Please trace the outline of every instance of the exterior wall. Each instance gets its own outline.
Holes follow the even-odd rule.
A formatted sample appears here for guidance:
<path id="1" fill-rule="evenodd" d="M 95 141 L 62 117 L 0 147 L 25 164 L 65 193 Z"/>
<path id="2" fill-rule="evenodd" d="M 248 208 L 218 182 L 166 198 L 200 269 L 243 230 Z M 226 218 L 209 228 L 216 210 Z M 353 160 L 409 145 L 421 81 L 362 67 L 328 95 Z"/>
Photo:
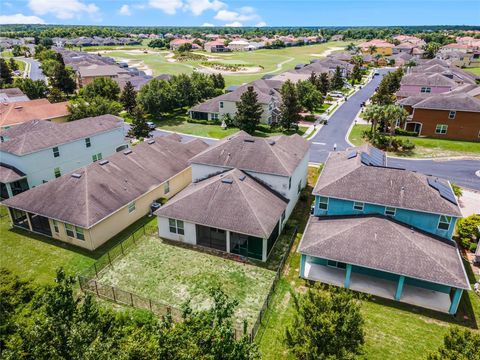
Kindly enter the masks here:
<path id="1" fill-rule="evenodd" d="M 393 47 L 377 47 L 376 51 L 375 51 L 374 55 L 379 54 L 384 56 L 388 56 L 393 54 Z M 369 48 L 362 48 L 361 51 L 365 54 L 370 54 L 370 52 Z"/>
<path id="2" fill-rule="evenodd" d="M 441 230 L 437 228 L 440 219 L 440 215 L 404 209 L 397 208 L 394 219 L 422 230 L 451 240 L 455 228 L 456 218 L 452 218 L 452 221 L 448 230 Z M 377 214 L 384 215 L 386 206 L 364 203 L 364 211 L 353 210 L 353 206 L 354 202 L 349 200 L 344 200 L 333 198 L 329 198 L 328 210 L 326 211 L 319 208 L 319 196 L 316 196 L 314 214 L 317 216 L 323 216 L 328 215 L 332 216 L 337 215 L 349 215 L 372 214 Z"/>
<path id="3" fill-rule="evenodd" d="M 169 219 L 164 217 L 158 216 L 158 231 L 159 237 L 171 240 L 178 241 L 194 245 L 196 244 L 196 227 L 194 223 L 186 222 L 184 220 L 184 235 L 176 234 L 169 231 Z"/>
<path id="4" fill-rule="evenodd" d="M 92 241 L 90 230 L 86 229 L 83 229 L 84 233 L 85 240 L 81 240 L 74 237 L 68 236 L 66 232 L 65 224 L 57 220 L 57 224 L 59 231 L 57 234 L 54 230 L 53 220 L 49 219 L 50 226 L 53 238 L 69 244 L 85 248 L 89 250 L 93 250 L 96 248 Z"/>
<path id="5" fill-rule="evenodd" d="M 435 138 L 454 139 L 472 141 L 480 141 L 480 113 L 476 112 L 467 112 L 457 111 L 454 119 L 448 119 L 449 111 L 441 110 L 419 109 L 418 108 L 414 110 L 412 120 L 414 122 L 422 123 L 421 135 Z M 447 134 L 436 134 L 435 129 L 438 124 L 448 125 Z"/>
<path id="6" fill-rule="evenodd" d="M 438 94 L 447 92 L 451 90 L 451 87 L 447 86 L 439 86 L 419 85 L 403 85 L 401 84 L 399 91 L 402 92 L 407 92 L 413 94 L 417 93 L 421 95 L 421 88 L 424 87 L 430 87 L 431 89 L 430 95 L 431 94 Z"/>
<path id="7" fill-rule="evenodd" d="M 219 108 L 219 119 L 221 119 L 222 115 L 228 113 L 233 117 L 237 111 L 236 102 L 228 101 L 223 101 L 223 108 Z M 269 105 L 265 104 L 261 104 L 262 106 L 263 111 L 262 116 L 260 122 L 264 124 L 268 124 L 269 123 L 269 119 L 271 115 L 269 108 Z"/>
<path id="8" fill-rule="evenodd" d="M 93 248 L 97 248 L 121 231 L 142 217 L 149 213 L 151 203 L 162 197 L 169 198 L 173 196 L 190 184 L 191 180 L 191 169 L 190 167 L 169 179 L 170 192 L 165 195 L 164 188 L 164 183 L 143 195 L 139 198 L 135 200 L 135 210 L 129 214 L 127 204 L 119 210 L 97 224 L 93 226 L 90 230 Z"/>
<path id="9" fill-rule="evenodd" d="M 117 147 L 125 144 L 124 131 L 122 127 L 110 131 L 90 136 L 91 147 L 87 148 L 85 144 L 85 139 L 83 138 L 73 142 L 60 145 L 58 145 L 60 156 L 54 158 L 52 148 L 44 149 L 34 153 L 18 156 L 8 153 L 0 152 L 0 156 L 3 162 L 13 166 L 26 174 L 30 188 L 40 185 L 44 181 L 48 181 L 54 179 L 54 168 L 59 167 L 62 175 L 92 162 L 92 155 L 102 153 L 102 157 L 104 158 L 115 153 Z"/>

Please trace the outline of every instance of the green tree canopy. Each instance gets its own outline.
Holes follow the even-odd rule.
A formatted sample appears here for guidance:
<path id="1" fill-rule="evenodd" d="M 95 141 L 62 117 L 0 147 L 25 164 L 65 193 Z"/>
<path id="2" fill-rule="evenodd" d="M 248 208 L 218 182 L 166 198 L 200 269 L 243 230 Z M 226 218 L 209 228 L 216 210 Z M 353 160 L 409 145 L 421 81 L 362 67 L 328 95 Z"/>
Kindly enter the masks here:
<path id="1" fill-rule="evenodd" d="M 285 129 L 289 130 L 297 125 L 301 118 L 300 114 L 301 110 L 301 106 L 298 95 L 296 87 L 289 79 L 282 86 L 281 90 L 282 100 L 282 104 L 280 108 L 280 125 Z"/>
<path id="2" fill-rule="evenodd" d="M 132 113 L 134 108 L 138 105 L 137 104 L 136 97 L 137 93 L 134 87 L 130 81 L 127 81 L 124 87 L 120 97 L 120 101 L 123 105 L 125 109 L 128 113 Z"/>
<path id="3" fill-rule="evenodd" d="M 0 58 L 0 86 L 2 86 L 10 84 L 13 82 L 13 76 L 11 71 L 7 63 L 4 58 Z"/>
<path id="4" fill-rule="evenodd" d="M 299 296 L 293 294 L 295 310 L 293 321 L 287 328 L 285 336 L 285 341 L 291 353 L 299 359 L 309 360 L 328 359 L 353 359 L 359 353 L 364 342 L 364 322 L 360 310 L 360 303 L 349 290 L 337 287 L 327 288 L 317 283 L 314 288 L 310 288 L 305 294 Z"/>
<path id="5" fill-rule="evenodd" d="M 92 117 L 106 114 L 117 115 L 122 111 L 122 105 L 118 102 L 107 99 L 103 97 L 97 96 L 92 99 L 86 100 L 82 98 L 76 99 L 78 100 L 71 101 L 68 107 L 70 114 L 67 120 L 71 121 L 81 119 L 88 117 Z"/>
<path id="6" fill-rule="evenodd" d="M 322 106 L 324 98 L 322 94 L 310 80 L 306 80 L 304 81 L 299 81 L 297 84 L 297 92 L 299 101 L 301 106 L 308 111 L 312 113 L 318 108 Z"/>
<path id="7" fill-rule="evenodd" d="M 120 89 L 117 83 L 113 79 L 106 77 L 101 77 L 99 78 L 95 78 L 92 82 L 80 89 L 80 95 L 86 99 L 92 99 L 98 96 L 111 100 L 116 101 L 119 99 Z"/>
<path id="8" fill-rule="evenodd" d="M 428 360 L 480 360 L 480 333 L 465 329 L 462 330 L 457 327 L 453 327 L 445 337 L 444 340 L 443 346 L 440 347 L 436 353 L 432 353 L 428 355 Z"/>
<path id="9" fill-rule="evenodd" d="M 342 71 L 340 67 L 338 66 L 337 66 L 331 81 L 331 87 L 334 89 L 338 90 L 343 88 L 345 81 L 344 77 L 342 75 Z"/>
<path id="10" fill-rule="evenodd" d="M 141 88 L 137 97 L 137 101 L 143 108 L 146 112 L 152 115 L 157 116 L 174 108 L 175 100 L 172 88 L 169 82 L 163 80 L 153 79 Z"/>
<path id="11" fill-rule="evenodd" d="M 29 78 L 16 78 L 14 81 L 14 86 L 19 88 L 28 98 L 32 100 L 46 97 L 48 93 L 48 88 L 46 84 L 43 80 L 33 80 Z"/>
<path id="12" fill-rule="evenodd" d="M 132 124 L 129 131 L 129 135 L 138 139 L 141 138 L 146 138 L 150 136 L 151 130 L 147 123 L 144 112 L 141 106 L 137 106 L 132 110 L 131 115 L 133 119 Z"/>
<path id="13" fill-rule="evenodd" d="M 235 116 L 235 121 L 237 125 L 240 129 L 245 131 L 250 134 L 253 134 L 255 131 L 257 126 L 260 122 L 263 111 L 261 104 L 258 101 L 258 95 L 254 90 L 253 86 L 249 86 L 245 92 L 241 95 L 240 102 L 236 102 L 237 110 Z"/>

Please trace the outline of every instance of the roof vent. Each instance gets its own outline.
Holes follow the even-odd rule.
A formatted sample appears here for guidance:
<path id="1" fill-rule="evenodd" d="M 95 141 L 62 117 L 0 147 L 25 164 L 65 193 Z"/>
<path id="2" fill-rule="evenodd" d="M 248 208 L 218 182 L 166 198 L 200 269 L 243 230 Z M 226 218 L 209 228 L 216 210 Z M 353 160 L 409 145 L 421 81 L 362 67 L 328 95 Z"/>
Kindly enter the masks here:
<path id="1" fill-rule="evenodd" d="M 108 164 L 109 162 L 109 160 L 102 160 L 98 163 L 103 166 L 104 165 Z"/>
<path id="2" fill-rule="evenodd" d="M 356 152 L 352 152 L 348 154 L 347 159 L 355 158 L 357 156 L 357 152 L 355 151 Z"/>
<path id="3" fill-rule="evenodd" d="M 150 139 L 152 140 L 148 140 L 147 143 L 150 145 L 156 142 L 154 141 L 156 140 Z"/>
<path id="4" fill-rule="evenodd" d="M 128 155 L 132 153 L 132 150 L 130 149 L 125 150 L 123 153 L 125 154 L 123 155 Z"/>
<path id="5" fill-rule="evenodd" d="M 73 173 L 72 172 L 71 177 L 79 179 L 77 178 L 81 178 L 82 174 L 78 173 Z"/>
<path id="6" fill-rule="evenodd" d="M 13 108 L 19 110 L 23 108 L 23 106 L 16 106 Z"/>
<path id="7" fill-rule="evenodd" d="M 251 143 L 255 142 L 255 139 L 251 138 L 246 138 L 245 137 L 244 142 L 251 142 Z"/>
<path id="8" fill-rule="evenodd" d="M 246 175 L 243 175 L 239 177 L 239 180 L 244 181 L 246 177 Z"/>
<path id="9" fill-rule="evenodd" d="M 233 183 L 233 179 L 225 178 L 221 180 L 223 184 L 224 183 L 227 184 L 231 184 Z"/>
<path id="10" fill-rule="evenodd" d="M 270 140 L 269 145 L 273 145 L 271 146 L 275 145 L 276 142 L 275 141 L 271 141 Z"/>

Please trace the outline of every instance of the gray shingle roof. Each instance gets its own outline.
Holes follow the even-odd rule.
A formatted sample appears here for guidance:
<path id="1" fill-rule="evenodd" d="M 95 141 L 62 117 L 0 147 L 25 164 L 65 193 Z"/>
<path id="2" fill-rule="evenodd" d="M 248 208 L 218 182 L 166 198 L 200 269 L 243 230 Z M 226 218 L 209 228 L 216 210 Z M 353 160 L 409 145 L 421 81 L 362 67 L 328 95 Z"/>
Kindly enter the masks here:
<path id="1" fill-rule="evenodd" d="M 325 217 L 320 218 L 312 216 L 303 235 L 298 251 L 303 254 L 324 258 L 388 272 L 426 281 L 464 289 L 471 289 L 469 285 L 457 247 L 453 241 L 437 238 L 390 219 L 376 216 L 364 216 L 342 217 L 337 218 Z"/>
<path id="2" fill-rule="evenodd" d="M 11 153 L 19 156 L 73 141 L 117 128 L 122 128 L 124 124 L 123 118 L 111 115 L 100 115 L 102 116 L 92 117 L 64 123 L 57 123 L 44 120 L 35 120 L 24 123 L 2 132 L 1 135 L 10 140 L 0 143 L 0 151 Z"/>
<path id="3" fill-rule="evenodd" d="M 0 182 L 5 183 L 9 183 L 20 179 L 26 176 L 25 174 L 16 168 L 10 165 L 3 163 L 0 162 Z"/>
<path id="4" fill-rule="evenodd" d="M 226 172 L 192 184 L 174 197 L 156 212 L 157 215 L 187 221 L 206 226 L 218 228 L 253 236 L 268 238 L 279 221 L 287 205 L 287 201 L 254 179 L 238 169 L 233 169 Z"/>
<path id="5" fill-rule="evenodd" d="M 167 136 L 155 138 L 155 142 L 151 144 L 145 142 L 134 147 L 128 155 L 121 151 L 104 159 L 110 161 L 104 165 L 97 162 L 88 165 L 74 171 L 80 178 L 73 177 L 70 173 L 31 189 L 5 201 L 5 205 L 83 227 L 89 228 L 98 222 L 154 188 L 189 166 L 188 160 L 209 146 L 205 143 L 198 139 L 185 143 L 181 143 L 174 137 Z"/>
<path id="6" fill-rule="evenodd" d="M 267 138 L 262 138 L 254 137 L 242 131 L 241 131 L 217 143 L 208 149 L 191 159 L 192 163 L 204 164 L 229 168 L 237 168 L 242 170 L 286 176 L 291 176 L 298 165 L 308 152 L 309 148 L 309 143 L 303 138 L 296 134 L 289 136 L 279 136 Z"/>
<path id="7" fill-rule="evenodd" d="M 404 76 L 401 81 L 401 85 L 406 85 L 429 86 L 435 86 L 454 87 L 457 85 L 456 82 L 450 79 L 445 76 L 438 73 L 431 74 L 415 73 L 413 74 L 409 74 Z"/>
<path id="8" fill-rule="evenodd" d="M 323 196 L 382 205 L 425 212 L 462 217 L 461 211 L 458 206 L 440 196 L 439 192 L 428 184 L 428 179 L 426 175 L 406 170 L 385 167 L 371 166 L 364 165 L 361 161 L 361 153 L 369 150 L 368 146 L 340 152 L 332 152 L 327 160 L 312 194 Z M 348 159 L 348 155 L 358 151 L 357 156 Z"/>
<path id="9" fill-rule="evenodd" d="M 429 109 L 442 110 L 449 110 L 471 112 L 480 112 L 480 100 L 476 98 L 465 93 L 456 93 L 452 94 L 438 95 L 428 97 L 417 103 L 412 107 L 415 108 Z"/>

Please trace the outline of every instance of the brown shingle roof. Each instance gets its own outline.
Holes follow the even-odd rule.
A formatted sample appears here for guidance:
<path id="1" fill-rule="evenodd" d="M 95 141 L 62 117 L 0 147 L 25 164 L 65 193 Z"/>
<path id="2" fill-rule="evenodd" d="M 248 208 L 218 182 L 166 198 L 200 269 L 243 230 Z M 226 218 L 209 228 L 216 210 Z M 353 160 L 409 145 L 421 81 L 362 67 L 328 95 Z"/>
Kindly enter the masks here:
<path id="1" fill-rule="evenodd" d="M 167 136 L 155 138 L 155 142 L 151 144 L 145 142 L 134 147 L 127 156 L 124 152 L 120 152 L 103 159 L 108 160 L 107 164 L 102 165 L 98 162 L 90 164 L 58 178 L 24 192 L 4 201 L 5 205 L 83 227 L 89 228 L 113 213 L 159 185 L 188 167 L 188 160 L 193 156 L 209 146 L 198 138 L 185 144 Z M 73 173 L 80 174 L 79 178 L 71 176 Z"/>
<path id="2" fill-rule="evenodd" d="M 289 136 L 281 136 L 266 138 L 253 137 L 245 132 L 241 131 L 217 143 L 208 149 L 193 158 L 190 162 L 217 166 L 228 168 L 237 168 L 242 170 L 286 176 L 291 176 L 298 165 L 308 152 L 309 144 L 305 139 L 296 134 Z"/>
<path id="3" fill-rule="evenodd" d="M 450 79 L 445 76 L 438 73 L 431 74 L 429 75 L 421 73 L 416 73 L 414 74 L 409 74 L 404 76 L 401 81 L 401 85 L 406 85 L 429 86 L 441 86 L 448 87 L 446 86 L 454 87 L 457 85 L 456 82 Z"/>
<path id="4" fill-rule="evenodd" d="M 93 64 L 86 66 L 79 66 L 78 71 L 81 77 L 85 77 L 108 76 L 116 76 L 120 73 L 126 71 L 122 69 L 117 65 L 103 65 Z"/>
<path id="5" fill-rule="evenodd" d="M 70 142 L 117 128 L 122 128 L 124 124 L 123 119 L 119 117 L 111 115 L 102 115 L 100 116 L 87 118 L 64 123 L 56 123 L 43 120 L 38 121 L 34 120 L 4 131 L 1 135 L 9 140 L 0 143 L 0 151 L 11 153 L 19 156 L 34 152 L 43 149 Z"/>
<path id="6" fill-rule="evenodd" d="M 164 206 L 157 210 L 156 215 L 183 220 L 206 226 L 218 228 L 262 238 L 268 238 L 279 221 L 287 205 L 287 201 L 237 168 L 192 184 L 174 197 Z"/>
<path id="7" fill-rule="evenodd" d="M 0 182 L 3 183 L 9 183 L 20 179 L 26 176 L 25 174 L 16 168 L 10 165 L 6 164 L 0 162 Z"/>
<path id="8" fill-rule="evenodd" d="M 33 120 L 47 120 L 62 117 L 69 115 L 67 107 L 68 102 L 51 103 L 46 99 L 35 99 L 37 100 L 22 101 L 20 102 L 0 104 L 0 127 L 12 126 Z"/>
<path id="9" fill-rule="evenodd" d="M 303 254 L 388 272 L 426 281 L 464 289 L 471 289 L 457 248 L 453 241 L 438 238 L 387 218 L 375 216 L 360 216 L 333 218 L 327 217 L 319 218 L 312 216 L 309 221 L 299 247 L 298 251 Z"/>
<path id="10" fill-rule="evenodd" d="M 412 107 L 415 108 L 429 109 L 440 110 L 446 110 L 472 112 L 480 112 L 480 100 L 472 96 L 465 93 L 458 93 L 450 94 L 448 93 L 444 95 L 442 94 L 428 97 L 417 103 Z"/>
<path id="11" fill-rule="evenodd" d="M 424 212 L 463 217 L 458 206 L 440 196 L 439 192 L 429 185 L 427 175 L 406 170 L 377 166 L 368 166 L 361 162 L 362 152 L 369 151 L 369 147 L 362 147 L 340 152 L 332 152 L 327 160 L 312 194 L 323 196 L 375 204 Z M 357 155 L 349 158 L 349 154 L 353 155 L 357 151 Z"/>

